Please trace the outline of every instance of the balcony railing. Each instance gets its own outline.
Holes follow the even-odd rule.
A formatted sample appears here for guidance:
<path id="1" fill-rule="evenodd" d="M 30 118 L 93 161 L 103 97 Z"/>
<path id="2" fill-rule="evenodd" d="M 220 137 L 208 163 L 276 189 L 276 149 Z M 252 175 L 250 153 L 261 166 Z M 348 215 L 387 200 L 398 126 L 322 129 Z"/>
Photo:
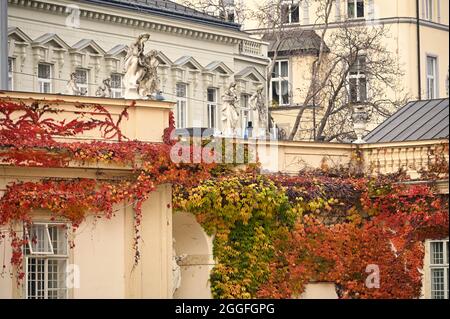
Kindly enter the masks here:
<path id="1" fill-rule="evenodd" d="M 256 42 L 247 40 L 242 40 L 239 45 L 239 53 L 243 55 L 245 55 L 261 57 L 263 56 L 262 47 L 261 43 Z"/>
<path id="2" fill-rule="evenodd" d="M 407 172 L 413 179 L 420 178 L 422 172 L 433 170 L 437 169 L 439 165 L 443 165 L 448 162 L 449 158 L 448 153 L 448 142 L 437 143 L 436 141 L 414 141 L 412 142 L 405 142 L 397 144 L 372 144 L 366 148 L 363 148 L 366 169 L 373 174 L 387 174 L 396 172 L 401 169 Z"/>

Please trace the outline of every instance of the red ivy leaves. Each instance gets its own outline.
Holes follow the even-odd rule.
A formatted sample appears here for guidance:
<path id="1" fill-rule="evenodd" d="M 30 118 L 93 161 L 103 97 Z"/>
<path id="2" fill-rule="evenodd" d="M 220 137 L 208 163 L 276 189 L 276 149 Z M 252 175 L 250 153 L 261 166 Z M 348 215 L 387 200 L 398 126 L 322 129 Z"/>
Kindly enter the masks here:
<path id="1" fill-rule="evenodd" d="M 0 112 L 3 116 L 0 120 L 0 156 L 2 162 L 18 166 L 67 167 L 71 161 L 84 162 L 100 161 L 122 165 L 132 165 L 134 172 L 129 178 L 118 181 L 89 179 L 47 180 L 35 182 L 25 182 L 9 185 L 4 195 L 0 200 L 0 226 L 9 224 L 13 251 L 11 263 L 18 266 L 22 263 L 22 247 L 26 242 L 26 238 L 21 238 L 13 231 L 12 224 L 18 221 L 29 224 L 33 210 L 44 209 L 52 213 L 53 218 L 69 221 L 75 229 L 83 221 L 88 213 L 101 217 L 109 218 L 114 214 L 113 205 L 124 201 L 132 203 L 135 211 L 135 263 L 139 261 L 140 256 L 138 246 L 140 236 L 139 229 L 142 217 L 142 204 L 160 184 L 171 183 L 193 185 L 201 179 L 209 177 L 209 169 L 215 165 L 173 163 L 170 158 L 171 143 L 163 144 L 126 141 L 119 127 L 122 120 L 128 118 L 128 110 L 134 103 L 124 108 L 116 121 L 104 106 L 78 104 L 74 106 L 81 111 L 74 112 L 78 117 L 68 123 L 54 120 L 51 116 L 63 112 L 60 109 L 35 102 L 29 105 L 0 100 Z M 75 136 L 91 129 L 100 129 L 107 140 L 118 139 L 118 143 L 102 142 L 58 142 L 54 136 Z M 173 113 L 171 114 L 168 133 L 174 129 Z M 19 279 L 24 275 L 19 273 Z"/>
<path id="2" fill-rule="evenodd" d="M 421 292 L 423 263 L 424 257 L 423 240 L 448 238 L 449 228 L 448 202 L 434 192 L 433 188 L 427 185 L 383 184 L 384 177 L 376 181 L 371 181 L 366 178 L 354 179 L 352 183 L 348 178 L 340 180 L 350 199 L 356 194 L 358 198 L 353 204 L 361 203 L 361 209 L 366 212 L 364 219 L 359 219 L 352 222 L 339 221 L 332 225 L 327 226 L 316 218 L 317 212 L 304 212 L 305 216 L 285 238 L 280 238 L 276 243 L 275 257 L 271 264 L 271 275 L 267 283 L 260 287 L 257 297 L 272 298 L 290 298 L 294 295 L 300 295 L 304 290 L 305 284 L 311 281 L 327 281 L 337 283 L 340 298 L 418 298 Z M 287 188 L 287 192 L 293 191 L 295 195 L 306 195 L 316 193 L 325 198 L 332 197 L 339 198 L 348 207 L 333 185 L 339 182 L 339 178 L 318 177 L 313 183 L 303 177 L 277 177 Z M 367 265 L 378 265 L 380 272 L 380 289 L 368 288 L 365 282 L 369 274 L 366 270 Z M 333 208 L 328 214 L 334 214 L 337 209 Z"/>

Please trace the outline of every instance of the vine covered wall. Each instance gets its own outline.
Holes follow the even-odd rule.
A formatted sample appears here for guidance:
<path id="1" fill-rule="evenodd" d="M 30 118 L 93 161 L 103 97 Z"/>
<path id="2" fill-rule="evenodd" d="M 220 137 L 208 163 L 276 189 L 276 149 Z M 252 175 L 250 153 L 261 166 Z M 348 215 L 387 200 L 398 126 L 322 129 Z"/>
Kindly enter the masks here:
<path id="1" fill-rule="evenodd" d="M 175 208 L 193 213 L 209 234 L 214 235 L 214 254 L 217 263 L 211 274 L 212 293 L 215 298 L 292 298 L 301 294 L 309 282 L 335 282 L 339 298 L 418 298 L 421 292 L 424 255 L 423 240 L 428 239 L 440 239 L 448 237 L 448 201 L 435 193 L 432 185 L 409 185 L 400 183 L 402 175 L 375 178 L 339 176 L 331 177 L 317 171 L 313 173 L 303 173 L 298 177 L 288 177 L 279 175 L 263 176 L 248 174 L 218 178 L 204 182 L 188 191 L 184 188 L 176 188 Z M 372 264 L 379 268 L 380 286 L 377 290 L 366 285 L 367 269 Z"/>
<path id="2" fill-rule="evenodd" d="M 194 214 L 207 233 L 214 236 L 214 255 L 216 264 L 211 274 L 211 287 L 214 298 L 289 298 L 301 295 L 307 283 L 314 281 L 336 282 L 339 298 L 416 298 L 420 295 L 424 254 L 423 243 L 424 239 L 439 239 L 448 237 L 448 201 L 434 190 L 433 184 L 412 184 L 403 173 L 388 176 L 368 177 L 355 167 L 360 167 L 359 155 L 350 170 L 324 168 L 320 170 L 300 172 L 298 176 L 264 175 L 258 174 L 258 165 L 251 165 L 246 172 L 235 172 L 230 165 L 175 163 L 171 161 L 170 153 L 175 142 L 170 138 L 174 128 L 173 114 L 169 119 L 168 127 L 163 133 L 163 144 L 127 140 L 120 130 L 120 123 L 128 119 L 128 113 L 134 104 L 125 107 L 115 121 L 106 108 L 99 105 L 76 105 L 78 117 L 68 122 L 55 120 L 53 116 L 62 112 L 56 101 L 45 105 L 36 102 L 29 104 L 0 100 L 0 159 L 3 165 L 19 167 L 64 167 L 95 163 L 114 164 L 128 169 L 131 173 L 119 179 L 64 179 L 46 178 L 39 181 L 27 181 L 11 183 L 0 200 L 0 226 L 9 226 L 8 233 L 0 233 L 0 242 L 10 235 L 13 251 L 11 262 L 18 270 L 18 279 L 22 278 L 23 245 L 34 239 L 15 233 L 15 223 L 31 224 L 34 210 L 43 209 L 52 212 L 52 218 L 67 220 L 75 229 L 83 222 L 88 214 L 108 218 L 114 216 L 113 205 L 126 201 L 134 206 L 135 236 L 134 242 L 135 264 L 140 260 L 139 244 L 142 204 L 160 184 L 174 183 L 173 208 Z M 75 137 L 91 130 L 100 130 L 106 140 L 87 142 L 61 142 L 59 138 Z M 367 288 L 367 265 L 376 265 L 380 271 L 380 289 Z M 440 175 L 448 164 L 442 163 L 435 169 Z M 181 151 L 195 152 L 194 147 L 188 143 Z M 432 168 L 423 175 L 430 181 L 434 175 Z"/>

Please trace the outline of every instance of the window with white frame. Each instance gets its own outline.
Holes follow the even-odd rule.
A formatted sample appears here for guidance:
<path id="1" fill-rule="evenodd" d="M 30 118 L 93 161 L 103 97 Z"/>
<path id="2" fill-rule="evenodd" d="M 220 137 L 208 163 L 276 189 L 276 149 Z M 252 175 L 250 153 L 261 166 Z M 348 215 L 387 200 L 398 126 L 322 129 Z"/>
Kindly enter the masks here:
<path id="1" fill-rule="evenodd" d="M 281 22 L 285 24 L 295 23 L 299 23 L 300 21 L 300 5 L 298 0 L 283 0 L 281 4 Z"/>
<path id="2" fill-rule="evenodd" d="M 38 78 L 39 92 L 42 93 L 51 93 L 52 91 L 52 65 L 48 64 L 40 63 L 38 65 Z"/>
<path id="3" fill-rule="evenodd" d="M 429 242 L 430 272 L 431 296 L 432 299 L 449 299 L 449 244 L 448 240 L 432 241 Z"/>
<path id="4" fill-rule="evenodd" d="M 271 100 L 273 106 L 288 105 L 290 101 L 289 100 L 289 60 L 280 60 L 275 62 L 274 68 L 272 73 L 271 86 Z"/>
<path id="5" fill-rule="evenodd" d="M 66 280 L 66 271 L 68 263 L 68 248 L 67 225 L 58 223 L 34 223 L 24 229 L 27 239 L 27 244 L 24 249 L 25 265 L 25 295 L 27 299 L 64 299 L 68 298 L 68 290 Z"/>
<path id="6" fill-rule="evenodd" d="M 8 58 L 8 90 L 13 90 L 14 88 L 14 62 L 15 62 L 14 58 Z"/>
<path id="7" fill-rule="evenodd" d="M 177 83 L 176 88 L 176 98 L 177 102 L 176 109 L 176 128 L 185 128 L 187 125 L 187 85 L 183 83 Z"/>
<path id="8" fill-rule="evenodd" d="M 88 85 L 89 74 L 88 70 L 84 69 L 78 69 L 75 71 L 76 75 L 76 82 L 80 91 L 82 95 L 88 95 L 89 88 Z"/>
<path id="9" fill-rule="evenodd" d="M 365 14 L 364 1 L 365 0 L 347 0 L 347 15 L 349 19 L 363 18 Z"/>
<path id="10" fill-rule="evenodd" d="M 433 13 L 434 9 L 433 4 L 434 0 L 425 0 L 425 9 L 424 7 L 425 15 L 425 19 L 426 19 L 431 21 L 433 18 Z"/>
<path id="11" fill-rule="evenodd" d="M 112 98 L 122 98 L 123 96 L 123 90 L 122 81 L 123 77 L 122 74 L 111 74 L 111 94 Z"/>
<path id="12" fill-rule="evenodd" d="M 365 70 L 366 66 L 366 56 L 361 55 L 357 58 L 354 64 L 350 67 L 349 72 L 348 80 L 349 90 L 349 95 L 350 101 L 354 103 L 363 102 L 367 101 L 367 82 Z"/>
<path id="13" fill-rule="evenodd" d="M 429 99 L 433 99 L 437 98 L 437 89 L 438 91 L 437 84 L 437 58 L 432 56 L 427 56 L 427 98 Z"/>
<path id="14" fill-rule="evenodd" d="M 215 88 L 208 88 L 207 91 L 207 121 L 208 128 L 217 128 L 217 89 Z"/>

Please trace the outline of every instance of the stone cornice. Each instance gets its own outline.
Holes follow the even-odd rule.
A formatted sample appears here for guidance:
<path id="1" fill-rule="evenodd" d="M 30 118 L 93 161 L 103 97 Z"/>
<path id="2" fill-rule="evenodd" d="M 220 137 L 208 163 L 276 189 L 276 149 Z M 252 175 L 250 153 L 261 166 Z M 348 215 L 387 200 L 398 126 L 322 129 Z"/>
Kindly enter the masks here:
<path id="1" fill-rule="evenodd" d="M 384 17 L 386 18 L 371 19 L 373 20 L 365 19 L 346 20 L 343 22 L 329 22 L 329 28 L 339 28 L 348 23 L 355 26 L 362 25 L 368 25 L 366 26 L 381 24 L 417 24 L 417 19 L 413 17 Z M 449 32 L 449 25 L 444 24 L 426 20 L 422 19 L 419 19 L 420 26 L 427 27 L 443 31 Z M 296 23 L 294 24 L 286 25 L 286 30 L 300 28 L 310 30 L 315 30 L 323 28 L 323 24 L 316 24 L 318 25 L 311 24 L 303 25 Z M 259 28 L 257 29 L 250 29 L 246 31 L 253 34 L 258 34 L 267 30 L 266 28 Z"/>
<path id="2" fill-rule="evenodd" d="M 238 44 L 243 40 L 251 41 L 260 44 L 261 42 L 250 38 L 247 33 L 238 31 L 214 32 L 214 26 L 211 27 L 211 32 L 194 28 L 195 24 L 181 26 L 170 25 L 170 23 L 164 23 L 161 21 L 132 17 L 133 15 L 126 11 L 122 16 L 116 13 L 117 10 L 107 10 L 111 13 L 102 12 L 102 7 L 96 8 L 92 5 L 83 5 L 83 8 L 80 8 L 80 17 L 85 19 L 96 20 L 108 23 L 112 23 L 141 28 L 147 30 L 152 30 L 180 35 L 186 37 L 190 37 L 210 41 L 234 44 Z M 46 0 L 8 0 L 10 5 L 37 10 L 47 11 L 54 14 L 67 15 L 66 11 L 67 7 L 63 2 L 57 2 Z"/>

